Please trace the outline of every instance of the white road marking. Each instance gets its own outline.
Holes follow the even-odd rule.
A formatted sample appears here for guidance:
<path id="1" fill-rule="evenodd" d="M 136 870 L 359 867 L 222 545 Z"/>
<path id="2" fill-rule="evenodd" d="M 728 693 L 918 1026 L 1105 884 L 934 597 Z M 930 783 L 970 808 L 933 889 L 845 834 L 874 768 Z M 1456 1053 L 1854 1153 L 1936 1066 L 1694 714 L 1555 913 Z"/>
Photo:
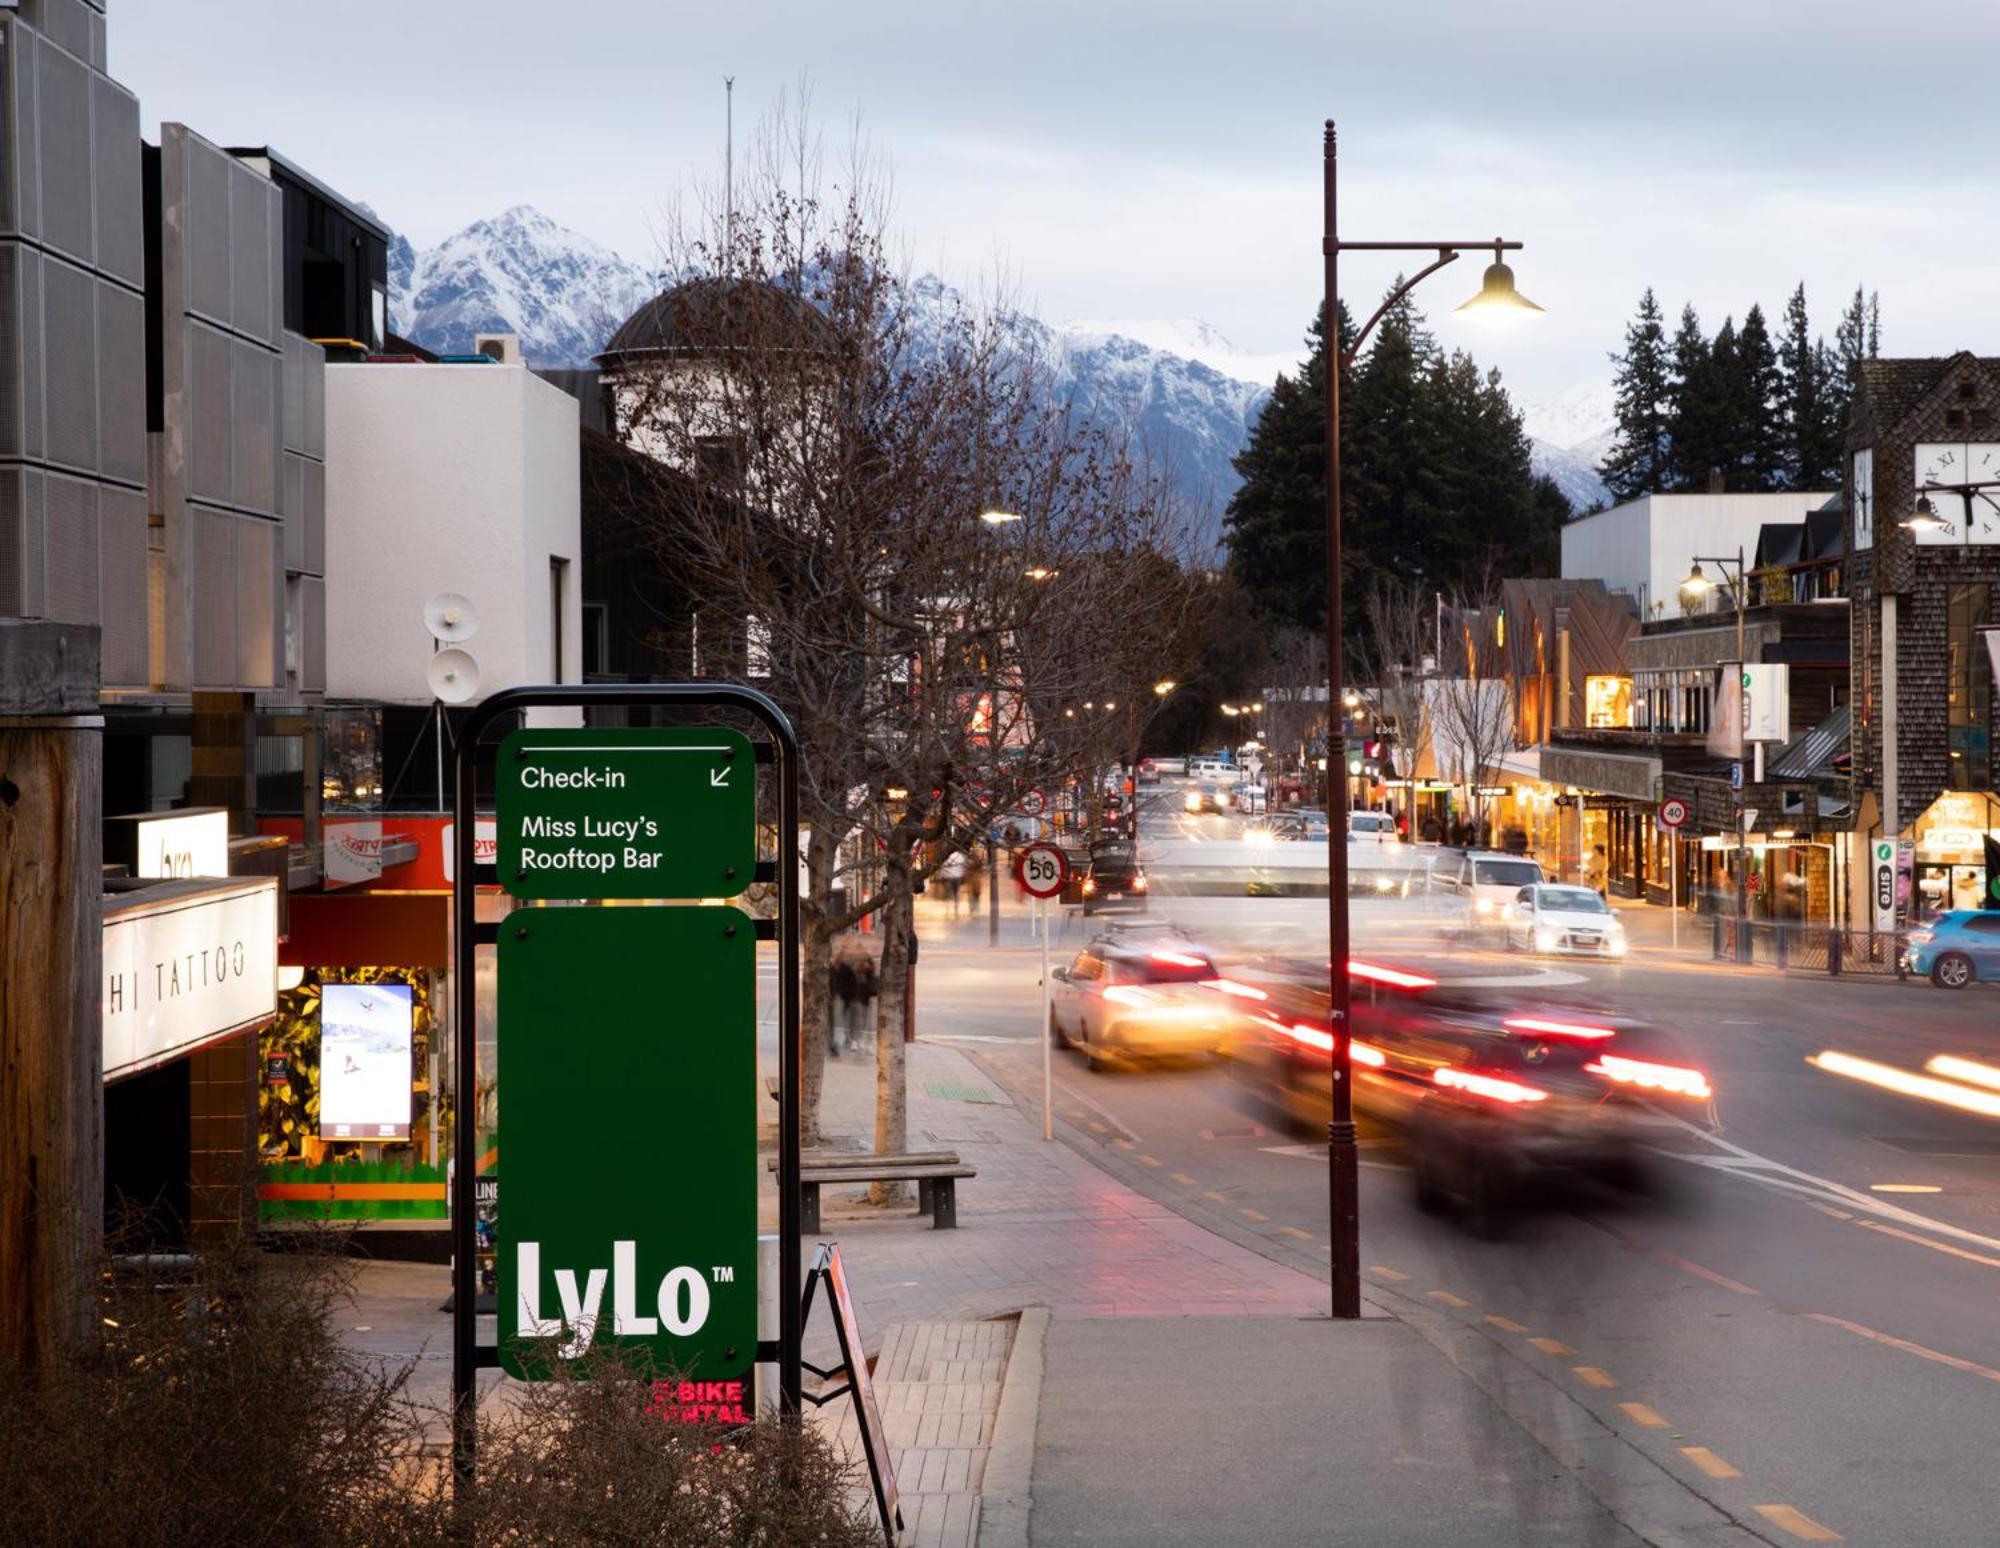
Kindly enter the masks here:
<path id="1" fill-rule="evenodd" d="M 1691 1154 L 1648 1146 L 1657 1154 L 1758 1183 L 1772 1189 L 1849 1207 L 1855 1212 L 1999 1252 L 2000 1240 L 1894 1205 L 1874 1195 L 1786 1165 L 1728 1141 L 1685 1120 L 1676 1119 L 1680 1127 L 1728 1154 L 1718 1155 Z"/>

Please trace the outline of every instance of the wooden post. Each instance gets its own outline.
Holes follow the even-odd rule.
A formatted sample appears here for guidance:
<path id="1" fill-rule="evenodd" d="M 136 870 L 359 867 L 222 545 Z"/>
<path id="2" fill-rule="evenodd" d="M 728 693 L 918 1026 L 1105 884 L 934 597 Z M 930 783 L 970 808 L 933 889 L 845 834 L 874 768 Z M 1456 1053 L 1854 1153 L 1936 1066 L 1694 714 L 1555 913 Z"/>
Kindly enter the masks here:
<path id="1" fill-rule="evenodd" d="M 90 1329 L 103 1214 L 101 966 L 102 946 L 102 718 L 99 713 L 100 633 L 98 627 L 0 619 L 0 1361 L 33 1377 L 57 1370 L 81 1347 Z"/>

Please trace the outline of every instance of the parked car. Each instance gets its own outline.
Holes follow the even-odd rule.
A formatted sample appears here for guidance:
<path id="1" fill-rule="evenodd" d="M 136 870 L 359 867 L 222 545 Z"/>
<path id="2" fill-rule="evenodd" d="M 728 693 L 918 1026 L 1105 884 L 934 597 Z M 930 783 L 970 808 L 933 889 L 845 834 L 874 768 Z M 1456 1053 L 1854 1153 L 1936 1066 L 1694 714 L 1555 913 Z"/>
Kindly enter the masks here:
<path id="1" fill-rule="evenodd" d="M 1128 839 L 1102 840 L 1090 850 L 1088 867 L 1081 886 L 1083 912 L 1087 916 L 1106 909 L 1144 910 L 1147 905 L 1148 881 L 1140 861 L 1136 842 Z"/>
<path id="2" fill-rule="evenodd" d="M 1909 934 L 1906 961 L 1911 972 L 1928 975 L 1935 986 L 1960 990 L 1976 982 L 2000 982 L 2000 911 L 1954 910 L 1942 914 Z"/>
<path id="3" fill-rule="evenodd" d="M 1082 1048 L 1092 1069 L 1102 1068 L 1112 1057 L 1212 1052 L 1226 1033 L 1231 1015 L 1230 1005 L 1203 985 L 1220 979 L 1209 952 L 1169 928 L 1156 931 L 1112 931 L 1096 936 L 1066 965 L 1050 973 L 1051 1037 L 1061 1046 Z"/>
<path id="4" fill-rule="evenodd" d="M 1264 785 L 1255 781 L 1245 781 L 1237 784 L 1230 791 L 1231 802 L 1235 809 L 1245 815 L 1261 815 L 1267 808 L 1267 791 Z"/>
<path id="5" fill-rule="evenodd" d="M 1543 884 L 1522 887 L 1514 900 L 1501 910 L 1508 947 L 1528 951 L 1623 957 L 1627 944 L 1624 927 L 1601 895 L 1588 887 Z"/>

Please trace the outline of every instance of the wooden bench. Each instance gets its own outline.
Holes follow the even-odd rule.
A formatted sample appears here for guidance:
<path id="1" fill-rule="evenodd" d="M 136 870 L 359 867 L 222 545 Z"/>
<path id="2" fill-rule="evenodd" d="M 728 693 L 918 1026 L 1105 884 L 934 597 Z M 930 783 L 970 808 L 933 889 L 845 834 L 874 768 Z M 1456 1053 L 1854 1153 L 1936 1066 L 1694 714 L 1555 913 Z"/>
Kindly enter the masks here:
<path id="1" fill-rule="evenodd" d="M 915 1181 L 919 1186 L 919 1212 L 931 1214 L 935 1229 L 956 1228 L 955 1182 L 976 1176 L 976 1169 L 963 1164 L 955 1152 L 941 1151 L 877 1155 L 855 1152 L 816 1150 L 802 1156 L 802 1231 L 817 1235 L 822 1229 L 820 1190 L 823 1186 L 853 1185 L 881 1181 Z M 767 1169 L 776 1172 L 776 1157 L 767 1162 Z"/>

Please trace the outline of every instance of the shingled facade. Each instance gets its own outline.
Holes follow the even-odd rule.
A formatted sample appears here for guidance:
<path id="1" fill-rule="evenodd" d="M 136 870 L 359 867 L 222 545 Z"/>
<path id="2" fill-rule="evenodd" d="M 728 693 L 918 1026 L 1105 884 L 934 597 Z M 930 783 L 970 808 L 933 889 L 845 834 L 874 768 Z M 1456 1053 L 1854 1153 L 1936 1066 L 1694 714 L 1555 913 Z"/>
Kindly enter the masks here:
<path id="1" fill-rule="evenodd" d="M 2000 361 L 1961 353 L 1947 358 L 1866 360 L 1860 363 L 1848 430 L 1845 483 L 1852 620 L 1853 783 L 1860 827 L 1906 836 L 1943 793 L 1953 789 L 1989 795 L 1993 782 L 1990 734 L 1997 703 L 1977 627 L 1995 622 L 1994 597 L 2000 594 L 2000 539 L 1962 534 L 1950 543 L 1924 544 L 1902 524 L 1916 512 L 1919 446 L 1963 446 L 1954 482 L 2000 478 Z M 1954 686 L 1969 690 L 1973 701 L 1953 722 L 1951 696 Z M 1958 496 L 1933 497 L 1956 518 Z M 1892 761 L 1884 733 L 1894 737 Z M 1886 810 L 1894 784 L 1894 811 Z"/>

